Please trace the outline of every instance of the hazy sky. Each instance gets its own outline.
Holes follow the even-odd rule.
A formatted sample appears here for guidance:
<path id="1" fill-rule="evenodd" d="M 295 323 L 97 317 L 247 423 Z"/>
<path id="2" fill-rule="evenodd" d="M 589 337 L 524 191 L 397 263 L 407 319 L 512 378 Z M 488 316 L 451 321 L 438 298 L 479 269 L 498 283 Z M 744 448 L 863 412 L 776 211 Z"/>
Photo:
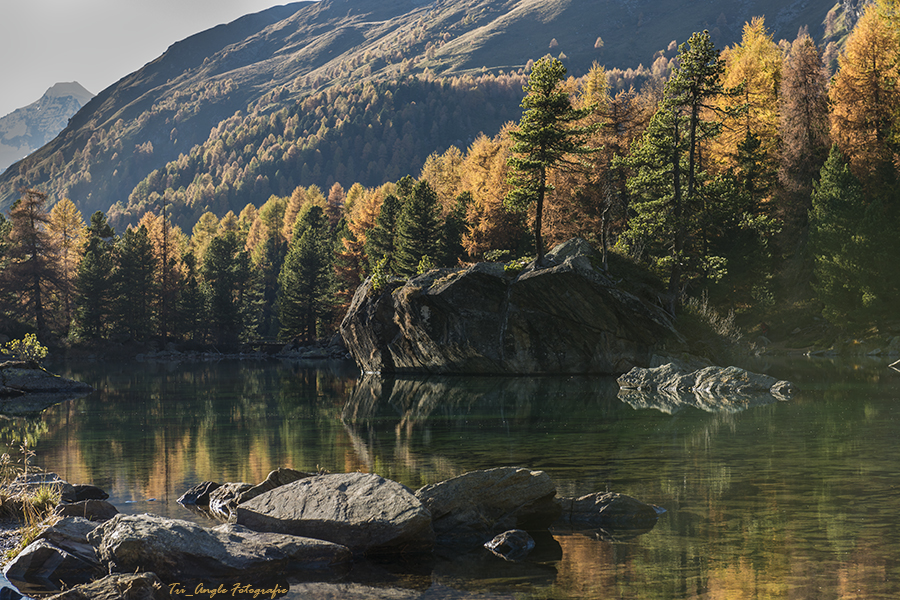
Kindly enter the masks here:
<path id="1" fill-rule="evenodd" d="M 0 117 L 37 100 L 56 82 L 77 81 L 94 95 L 159 56 L 173 43 L 222 23 L 228 23 L 243 15 L 260 11 L 272 6 L 287 4 L 293 0 L 0 0 Z"/>

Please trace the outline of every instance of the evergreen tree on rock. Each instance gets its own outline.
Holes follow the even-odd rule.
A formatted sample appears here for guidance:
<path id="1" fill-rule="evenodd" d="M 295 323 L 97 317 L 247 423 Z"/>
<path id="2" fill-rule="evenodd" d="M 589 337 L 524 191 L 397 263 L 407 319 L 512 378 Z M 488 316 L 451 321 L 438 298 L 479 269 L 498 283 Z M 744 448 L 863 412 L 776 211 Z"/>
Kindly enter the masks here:
<path id="1" fill-rule="evenodd" d="M 523 112 L 518 129 L 509 131 L 514 143 L 511 149 L 513 154 L 508 161 L 510 168 L 509 181 L 513 188 L 504 199 L 504 205 L 509 209 L 524 212 L 534 203 L 535 213 L 533 232 L 538 266 L 542 264 L 544 253 L 541 230 L 545 195 L 554 187 L 547 181 L 550 169 L 572 170 L 584 167 L 579 157 L 595 151 L 583 142 L 599 125 L 577 125 L 578 122 L 593 112 L 593 105 L 578 110 L 573 107 L 568 92 L 562 85 L 567 71 L 560 61 L 548 55 L 535 62 L 524 89 L 526 94 L 521 103 Z"/>
<path id="2" fill-rule="evenodd" d="M 439 210 L 438 196 L 426 180 L 415 184 L 405 199 L 400 215 L 396 238 L 396 253 L 394 269 L 397 274 L 406 277 L 414 276 L 424 256 L 434 261 L 437 257 L 442 232 Z"/>

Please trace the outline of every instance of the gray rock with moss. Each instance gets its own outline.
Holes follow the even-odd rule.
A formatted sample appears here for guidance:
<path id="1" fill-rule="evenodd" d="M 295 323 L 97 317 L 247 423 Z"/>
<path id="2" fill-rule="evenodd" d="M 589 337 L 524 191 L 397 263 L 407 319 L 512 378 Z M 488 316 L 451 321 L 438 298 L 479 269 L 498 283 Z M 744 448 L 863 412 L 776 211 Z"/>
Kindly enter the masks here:
<path id="1" fill-rule="evenodd" d="M 357 291 L 341 327 L 342 337 L 361 370 L 368 372 L 395 373 L 482 373 L 486 374 L 623 373 L 635 366 L 648 366 L 653 354 L 684 350 L 684 342 L 666 312 L 650 297 L 641 298 L 624 290 L 599 269 L 600 257 L 588 243 L 577 238 L 559 245 L 546 255 L 546 268 L 506 271 L 501 263 L 480 263 L 461 270 L 439 269 L 402 282 L 394 278 L 383 291 L 374 291 L 370 278 Z"/>

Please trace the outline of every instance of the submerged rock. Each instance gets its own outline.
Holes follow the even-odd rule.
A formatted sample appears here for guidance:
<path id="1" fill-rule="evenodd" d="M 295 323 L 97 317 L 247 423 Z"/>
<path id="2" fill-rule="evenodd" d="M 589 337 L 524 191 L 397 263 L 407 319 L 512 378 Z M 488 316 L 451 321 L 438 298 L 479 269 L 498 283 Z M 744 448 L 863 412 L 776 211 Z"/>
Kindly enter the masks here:
<path id="1" fill-rule="evenodd" d="M 622 373 L 635 366 L 647 366 L 652 355 L 667 344 L 681 347 L 682 341 L 665 310 L 620 289 L 594 265 L 598 255 L 584 240 L 574 239 L 556 247 L 546 255 L 547 267 L 509 274 L 497 263 L 480 263 L 462 270 L 439 269 L 407 280 L 390 282 L 385 292 L 374 292 L 370 279 L 358 289 L 340 329 L 343 339 L 360 368 L 367 372 L 398 373 L 404 372 L 518 374 L 571 373 Z"/>
<path id="2" fill-rule="evenodd" d="M 484 547 L 496 555 L 508 561 L 518 561 L 524 559 L 535 546 L 535 541 L 526 531 L 517 529 L 504 532 L 498 535 L 488 542 L 484 544 Z"/>
<path id="3" fill-rule="evenodd" d="M 95 547 L 100 561 L 112 573 L 130 573 L 138 570 L 154 572 L 166 581 L 177 581 L 181 579 L 227 577 L 241 574 L 249 577 L 281 572 L 289 568 L 326 568 L 348 561 L 352 555 L 346 547 L 326 541 L 296 536 L 253 531 L 240 525 L 228 524 L 209 529 L 187 521 L 165 518 L 149 514 L 120 515 L 88 533 L 88 540 Z"/>
<path id="4" fill-rule="evenodd" d="M 481 543 L 499 532 L 510 529 L 547 529 L 559 516 L 559 508 L 554 502 L 556 486 L 545 472 L 513 467 L 502 467 L 486 470 L 469 472 L 451 479 L 419 489 L 415 494 L 431 512 L 435 532 L 439 542 Z"/>
<path id="5" fill-rule="evenodd" d="M 557 498 L 561 511 L 560 522 L 572 525 L 610 529 L 645 529 L 654 527 L 661 510 L 627 495 L 609 492 L 600 492 L 576 498 Z"/>
<path id="6" fill-rule="evenodd" d="M 301 479 L 264 493 L 237 506 L 235 511 L 237 523 L 258 531 L 266 531 L 305 536 L 331 541 L 346 546 L 356 553 L 379 554 L 414 552 L 430 550 L 434 542 L 430 513 L 409 489 L 400 484 L 373 474 L 359 473 L 317 475 Z"/>

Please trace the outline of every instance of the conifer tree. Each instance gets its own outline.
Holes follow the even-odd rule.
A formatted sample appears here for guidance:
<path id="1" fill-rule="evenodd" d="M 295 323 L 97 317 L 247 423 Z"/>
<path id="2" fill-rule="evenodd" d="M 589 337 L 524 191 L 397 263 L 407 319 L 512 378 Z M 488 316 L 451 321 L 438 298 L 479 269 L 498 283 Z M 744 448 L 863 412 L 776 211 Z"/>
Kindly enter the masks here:
<path id="1" fill-rule="evenodd" d="M 146 340 L 155 332 L 156 318 L 153 299 L 156 295 L 157 282 L 156 277 L 157 263 L 152 243 L 146 228 L 142 226 L 138 228 L 128 228 L 116 246 L 115 262 L 116 267 L 113 279 L 114 300 L 113 305 L 113 320 L 122 331 L 127 332 L 134 340 Z"/>
<path id="2" fill-rule="evenodd" d="M 59 290 L 62 300 L 64 330 L 67 332 L 73 318 L 72 299 L 74 292 L 74 284 L 77 273 L 78 264 L 82 255 L 86 232 L 84 222 L 80 212 L 71 200 L 65 198 L 56 203 L 51 210 L 48 226 L 52 244 L 56 250 L 59 275 Z"/>
<path id="3" fill-rule="evenodd" d="M 877 300 L 876 281 L 879 276 L 871 264 L 873 253 L 872 227 L 867 218 L 867 209 L 862 185 L 852 173 L 841 151 L 834 145 L 821 171 L 821 178 L 814 186 L 810 216 L 810 250 L 815 258 L 814 274 L 815 278 L 814 288 L 824 306 L 823 315 L 834 324 L 845 325 L 848 319 L 859 319 L 867 306 L 872 306 Z"/>
<path id="4" fill-rule="evenodd" d="M 114 266 L 113 249 L 114 232 L 100 210 L 92 215 L 87 231 L 87 242 L 84 254 L 79 264 L 76 280 L 75 320 L 76 330 L 82 337 L 93 339 L 105 337 L 108 327 L 112 291 L 111 286 L 111 274 Z"/>
<path id="5" fill-rule="evenodd" d="M 794 41 L 784 62 L 779 96 L 780 112 L 779 133 L 782 140 L 778 180 L 783 191 L 780 200 L 780 212 L 786 227 L 786 237 L 796 240 L 796 233 L 806 226 L 813 182 L 817 177 L 828 154 L 829 144 L 827 73 L 814 41 L 808 34 L 802 34 Z"/>
<path id="6" fill-rule="evenodd" d="M 633 214 L 629 222 L 628 237 L 636 253 L 643 253 L 669 272 L 669 308 L 674 313 L 681 291 L 684 277 L 719 276 L 725 259 L 710 252 L 710 239 L 718 220 L 715 216 L 727 215 L 740 219 L 743 209 L 730 209 L 714 205 L 735 196 L 728 178 L 710 179 L 701 163 L 701 149 L 705 142 L 716 137 L 721 132 L 721 121 L 704 118 L 716 108 L 720 96 L 729 93 L 720 82 L 724 67 L 707 31 L 695 34 L 679 48 L 679 64 L 666 86 L 663 99 L 640 140 L 636 143 L 625 163 L 634 171 L 628 182 Z"/>
<path id="7" fill-rule="evenodd" d="M 580 126 L 575 124 L 592 111 L 593 106 L 578 110 L 573 108 L 568 92 L 562 85 L 567 71 L 560 61 L 548 55 L 536 62 L 524 88 L 526 93 L 521 105 L 523 112 L 518 128 L 509 132 L 514 142 L 509 163 L 511 168 L 510 183 L 514 186 L 503 202 L 513 210 L 524 211 L 534 203 L 535 209 L 533 232 L 538 267 L 542 264 L 544 252 L 541 230 L 545 195 L 553 187 L 547 183 L 550 169 L 570 169 L 582 167 L 582 162 L 577 158 L 594 151 L 584 144 L 584 139 L 595 129 L 596 125 Z"/>
<path id="8" fill-rule="evenodd" d="M 365 250 L 369 265 L 369 272 L 373 272 L 376 265 L 383 259 L 388 259 L 385 265 L 389 273 L 394 271 L 397 227 L 402 207 L 400 200 L 393 194 L 388 194 L 383 200 L 373 228 L 366 233 Z"/>
<path id="9" fill-rule="evenodd" d="M 404 200 L 398 223 L 396 237 L 396 251 L 394 263 L 394 271 L 401 276 L 408 277 L 415 275 L 419 264 L 426 255 L 432 261 L 436 260 L 441 236 L 438 199 L 436 194 L 426 180 L 415 184 L 409 194 Z"/>
<path id="10" fill-rule="evenodd" d="M 204 298 L 200 284 L 196 260 L 192 251 L 187 251 L 181 259 L 185 269 L 184 287 L 179 297 L 178 314 L 179 332 L 184 339 L 193 342 L 203 341 L 206 327 L 206 316 Z M 223 231 L 222 234 L 230 233 L 237 235 L 236 231 Z"/>
<path id="11" fill-rule="evenodd" d="M 279 277 L 279 294 L 278 301 L 280 324 L 279 338 L 288 339 L 299 336 L 310 342 L 317 338 L 318 322 L 330 323 L 329 311 L 331 306 L 333 241 L 330 237 L 328 221 L 321 207 L 313 206 L 295 224 L 292 240 Z"/>
<path id="12" fill-rule="evenodd" d="M 10 243 L 7 253 L 8 263 L 3 273 L 2 283 L 7 290 L 19 290 L 24 316 L 36 326 L 39 335 L 50 333 L 46 319 L 47 303 L 51 289 L 58 289 L 60 278 L 55 259 L 56 252 L 47 229 L 50 220 L 46 205 L 47 195 L 32 189 L 22 189 L 20 198 L 13 204 L 9 214 L 11 225 L 8 239 Z"/>
<path id="13" fill-rule="evenodd" d="M 249 259 L 236 233 L 227 232 L 213 238 L 207 248 L 202 267 L 203 289 L 206 300 L 206 311 L 211 337 L 214 342 L 229 347 L 236 345 L 244 331 L 244 313 L 243 306 L 246 282 L 249 276 Z"/>

